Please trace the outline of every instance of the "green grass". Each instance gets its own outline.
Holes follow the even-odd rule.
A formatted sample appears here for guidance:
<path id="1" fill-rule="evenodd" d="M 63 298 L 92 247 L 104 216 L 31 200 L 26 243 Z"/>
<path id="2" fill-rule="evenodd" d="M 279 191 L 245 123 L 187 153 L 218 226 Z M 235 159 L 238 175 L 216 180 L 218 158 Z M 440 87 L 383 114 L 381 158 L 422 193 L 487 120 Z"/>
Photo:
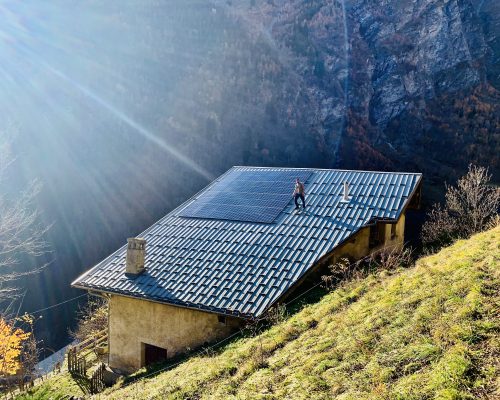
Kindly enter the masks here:
<path id="1" fill-rule="evenodd" d="M 499 395 L 500 323 L 498 314 L 500 309 L 500 274 L 499 267 L 500 227 L 461 241 L 437 254 L 421 259 L 414 268 L 392 272 L 381 272 L 347 284 L 324 296 L 316 303 L 307 306 L 283 322 L 252 338 L 242 338 L 232 342 L 213 355 L 192 357 L 175 368 L 155 376 L 121 388 L 120 383 L 98 396 L 102 400 L 143 399 L 340 399 L 344 400 L 381 399 L 492 399 Z"/>
<path id="2" fill-rule="evenodd" d="M 73 376 L 68 372 L 66 359 L 59 374 L 51 373 L 51 376 L 47 377 L 42 381 L 38 380 L 35 388 L 27 393 L 17 396 L 15 400 L 67 400 L 70 396 L 81 397 L 88 395 L 89 391 L 89 381 L 81 377 Z M 86 353 L 86 359 L 88 367 L 87 376 L 90 376 L 97 366 L 99 361 L 95 354 L 91 351 Z"/>
<path id="3" fill-rule="evenodd" d="M 86 392 L 79 386 L 79 382 L 75 381 L 68 372 L 63 372 L 49 378 L 44 382 L 36 386 L 34 390 L 32 390 L 27 393 L 17 396 L 15 400 L 66 400 L 69 395 L 80 396 L 84 396 Z"/>

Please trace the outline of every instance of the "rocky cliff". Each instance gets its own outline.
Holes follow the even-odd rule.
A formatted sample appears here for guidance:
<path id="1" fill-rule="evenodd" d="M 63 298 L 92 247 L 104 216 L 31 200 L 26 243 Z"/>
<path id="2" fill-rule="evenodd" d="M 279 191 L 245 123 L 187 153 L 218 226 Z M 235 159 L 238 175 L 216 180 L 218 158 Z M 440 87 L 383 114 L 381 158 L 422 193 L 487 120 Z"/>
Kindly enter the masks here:
<path id="1" fill-rule="evenodd" d="M 499 50 L 500 4 L 492 0 L 476 1 L 410 0 L 356 0 L 306 1 L 270 1 L 223 1 L 216 3 L 214 10 L 222 12 L 244 30 L 248 40 L 268 53 L 268 60 L 256 67 L 261 78 L 251 97 L 252 101 L 269 111 L 277 125 L 286 129 L 288 138 L 294 134 L 288 129 L 300 127 L 300 137 L 293 137 L 290 143 L 279 141 L 265 146 L 259 155 L 253 150 L 252 156 L 281 159 L 283 150 L 296 162 L 308 159 L 306 151 L 301 148 L 305 142 L 312 144 L 326 166 L 365 168 L 403 168 L 418 169 L 439 180 L 454 177 L 461 173 L 470 161 L 488 165 L 498 179 L 499 174 L 500 82 L 500 54 Z"/>

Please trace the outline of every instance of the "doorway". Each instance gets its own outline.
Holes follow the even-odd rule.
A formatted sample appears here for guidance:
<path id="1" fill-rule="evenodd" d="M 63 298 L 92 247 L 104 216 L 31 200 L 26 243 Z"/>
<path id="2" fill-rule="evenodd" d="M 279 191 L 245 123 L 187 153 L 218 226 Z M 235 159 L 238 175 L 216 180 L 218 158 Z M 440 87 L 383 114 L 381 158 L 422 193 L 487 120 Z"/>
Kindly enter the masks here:
<path id="1" fill-rule="evenodd" d="M 143 343 L 144 349 L 144 366 L 146 366 L 167 360 L 167 349 L 148 344 Z"/>

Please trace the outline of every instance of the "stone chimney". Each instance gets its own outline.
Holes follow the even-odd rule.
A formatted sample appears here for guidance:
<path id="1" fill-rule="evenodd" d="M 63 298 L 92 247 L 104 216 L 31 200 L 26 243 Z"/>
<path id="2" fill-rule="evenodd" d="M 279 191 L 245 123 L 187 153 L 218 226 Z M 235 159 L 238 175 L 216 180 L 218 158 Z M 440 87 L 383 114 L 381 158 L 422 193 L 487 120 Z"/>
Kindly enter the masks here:
<path id="1" fill-rule="evenodd" d="M 126 257 L 126 273 L 136 275 L 142 273 L 144 269 L 145 260 L 145 256 L 146 240 L 142 238 L 127 238 L 128 243 Z"/>
<path id="2" fill-rule="evenodd" d="M 344 187 L 343 200 L 343 201 L 348 202 L 349 200 L 349 185 L 347 181 L 345 181 L 343 187 Z"/>

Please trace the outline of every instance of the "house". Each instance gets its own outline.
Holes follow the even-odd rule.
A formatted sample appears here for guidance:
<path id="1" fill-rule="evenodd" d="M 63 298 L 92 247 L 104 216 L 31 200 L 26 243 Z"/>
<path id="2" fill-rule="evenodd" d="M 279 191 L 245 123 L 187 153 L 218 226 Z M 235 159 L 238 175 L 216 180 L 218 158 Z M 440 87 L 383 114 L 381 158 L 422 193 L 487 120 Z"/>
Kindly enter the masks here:
<path id="1" fill-rule="evenodd" d="M 129 371 L 226 337 L 242 326 L 246 319 L 261 316 L 270 307 L 300 288 L 303 282 L 343 256 L 358 259 L 383 246 L 404 244 L 405 210 L 419 206 L 422 176 L 416 173 L 405 173 L 312 169 L 233 167 L 197 194 L 164 217 L 136 238 L 129 239 L 127 244 L 74 281 L 72 285 L 109 298 L 109 362 L 111 367 Z M 295 212 L 291 194 L 296 176 L 305 183 L 307 206 L 305 211 Z"/>

